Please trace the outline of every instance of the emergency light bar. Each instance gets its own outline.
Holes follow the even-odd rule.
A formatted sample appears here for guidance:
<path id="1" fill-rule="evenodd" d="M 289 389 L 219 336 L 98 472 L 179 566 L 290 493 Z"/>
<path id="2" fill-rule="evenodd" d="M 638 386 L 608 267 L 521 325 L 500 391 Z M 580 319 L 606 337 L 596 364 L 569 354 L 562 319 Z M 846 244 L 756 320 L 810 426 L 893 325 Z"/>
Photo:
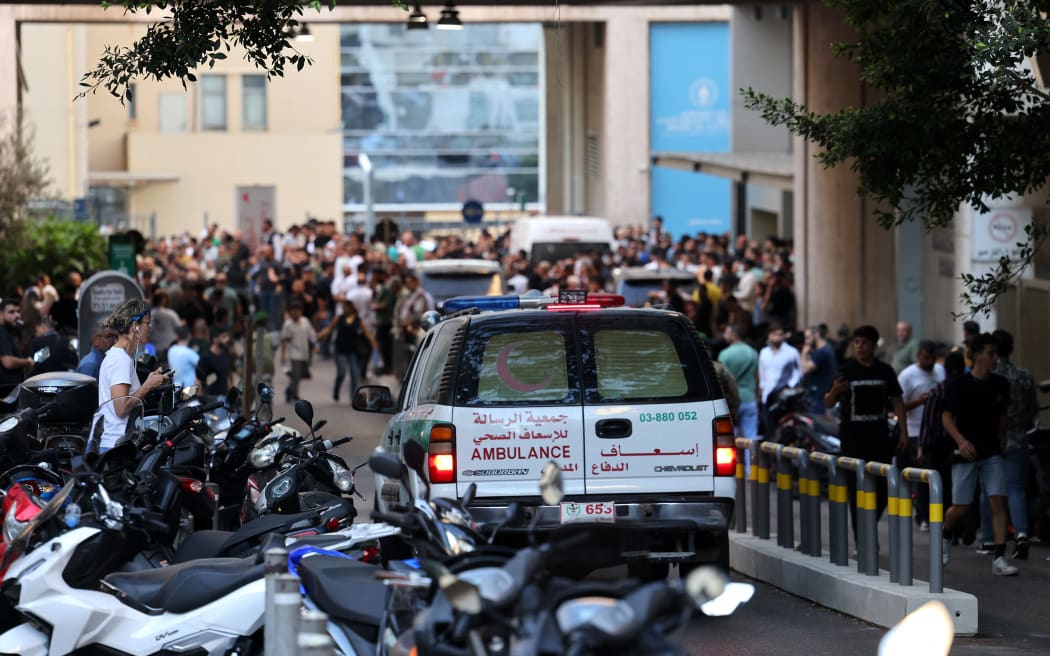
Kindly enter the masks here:
<path id="1" fill-rule="evenodd" d="M 516 309 L 540 309 L 544 308 L 554 311 L 565 311 L 623 306 L 625 298 L 621 295 L 598 293 L 589 293 L 584 290 L 565 290 L 559 294 L 559 300 L 532 289 L 523 295 L 489 296 L 468 296 L 454 297 L 443 302 L 443 312 L 450 313 L 476 308 L 480 311 L 494 311 Z"/>

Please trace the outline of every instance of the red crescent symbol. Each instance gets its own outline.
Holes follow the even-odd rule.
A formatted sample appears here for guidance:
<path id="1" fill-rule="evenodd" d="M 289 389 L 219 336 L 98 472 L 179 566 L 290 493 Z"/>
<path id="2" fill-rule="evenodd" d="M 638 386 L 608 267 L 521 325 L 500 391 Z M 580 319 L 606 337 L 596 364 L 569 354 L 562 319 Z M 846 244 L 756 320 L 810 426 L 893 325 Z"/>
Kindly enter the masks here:
<path id="1" fill-rule="evenodd" d="M 524 383 L 517 378 L 511 373 L 507 360 L 510 353 L 519 345 L 525 342 L 525 340 L 518 340 L 503 347 L 499 352 L 497 358 L 497 372 L 501 380 L 509 387 L 515 391 L 520 392 L 533 392 L 548 387 L 552 379 L 551 375 L 543 382 L 535 385 Z"/>

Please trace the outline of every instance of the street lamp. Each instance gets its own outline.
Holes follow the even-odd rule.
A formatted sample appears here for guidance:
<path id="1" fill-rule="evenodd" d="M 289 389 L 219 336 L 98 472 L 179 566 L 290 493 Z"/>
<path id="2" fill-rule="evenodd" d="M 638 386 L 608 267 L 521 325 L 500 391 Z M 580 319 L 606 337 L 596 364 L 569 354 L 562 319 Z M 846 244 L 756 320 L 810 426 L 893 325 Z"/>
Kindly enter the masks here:
<path id="1" fill-rule="evenodd" d="M 438 30 L 463 30 L 463 24 L 459 17 L 459 12 L 455 7 L 452 1 L 448 0 L 441 12 L 441 16 L 436 26 Z"/>

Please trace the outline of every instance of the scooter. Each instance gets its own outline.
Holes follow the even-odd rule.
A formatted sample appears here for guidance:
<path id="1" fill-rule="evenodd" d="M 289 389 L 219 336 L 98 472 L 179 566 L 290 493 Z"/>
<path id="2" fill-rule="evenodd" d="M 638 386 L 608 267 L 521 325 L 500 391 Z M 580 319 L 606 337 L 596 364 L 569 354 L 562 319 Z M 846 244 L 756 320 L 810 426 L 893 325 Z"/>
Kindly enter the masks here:
<path id="1" fill-rule="evenodd" d="M 92 646 L 99 651 L 137 656 L 185 653 L 220 656 L 257 650 L 261 644 L 264 613 L 264 567 L 259 558 L 209 558 L 155 569 L 107 574 L 100 582 L 89 577 L 71 577 L 67 574 L 104 556 L 115 533 L 159 520 L 147 509 L 126 506 L 110 498 L 97 475 L 80 472 L 30 520 L 11 543 L 0 566 L 10 566 L 3 587 L 4 596 L 15 600 L 15 609 L 26 621 L 0 636 L 0 653 L 27 656 L 60 656 Z M 342 548 L 353 548 L 396 530 L 390 527 L 374 527 L 345 532 L 335 544 Z M 72 496 L 78 490 L 93 522 L 79 523 Z"/>

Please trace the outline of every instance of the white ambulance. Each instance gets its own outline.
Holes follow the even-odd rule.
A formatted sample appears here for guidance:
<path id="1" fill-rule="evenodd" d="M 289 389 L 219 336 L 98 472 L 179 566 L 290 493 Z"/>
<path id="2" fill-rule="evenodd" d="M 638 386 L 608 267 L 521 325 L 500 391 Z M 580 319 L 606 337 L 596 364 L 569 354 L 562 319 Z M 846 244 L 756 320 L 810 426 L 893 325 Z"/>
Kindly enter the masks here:
<path id="1" fill-rule="evenodd" d="M 456 312 L 429 330 L 414 357 L 397 403 L 386 387 L 361 387 L 355 395 L 354 408 L 393 413 L 378 448 L 398 454 L 404 440 L 418 440 L 428 451 L 429 476 L 433 497 L 461 497 L 472 482 L 478 487 L 471 513 L 482 524 L 494 525 L 505 518 L 510 501 L 518 501 L 525 513 L 497 539 L 512 544 L 524 544 L 529 527 L 548 533 L 567 523 L 590 523 L 590 543 L 579 549 L 579 567 L 589 569 L 626 562 L 634 576 L 661 577 L 674 562 L 686 570 L 701 562 L 728 565 L 728 529 L 732 517 L 736 465 L 732 421 L 706 345 L 685 317 L 673 311 L 616 307 L 623 297 L 577 293 L 572 303 L 535 295 L 448 300 L 444 311 Z M 559 507 L 545 506 L 538 493 L 540 469 L 551 460 L 563 469 L 566 497 Z M 400 484 L 377 477 L 377 508 L 384 511 L 401 500 Z"/>

